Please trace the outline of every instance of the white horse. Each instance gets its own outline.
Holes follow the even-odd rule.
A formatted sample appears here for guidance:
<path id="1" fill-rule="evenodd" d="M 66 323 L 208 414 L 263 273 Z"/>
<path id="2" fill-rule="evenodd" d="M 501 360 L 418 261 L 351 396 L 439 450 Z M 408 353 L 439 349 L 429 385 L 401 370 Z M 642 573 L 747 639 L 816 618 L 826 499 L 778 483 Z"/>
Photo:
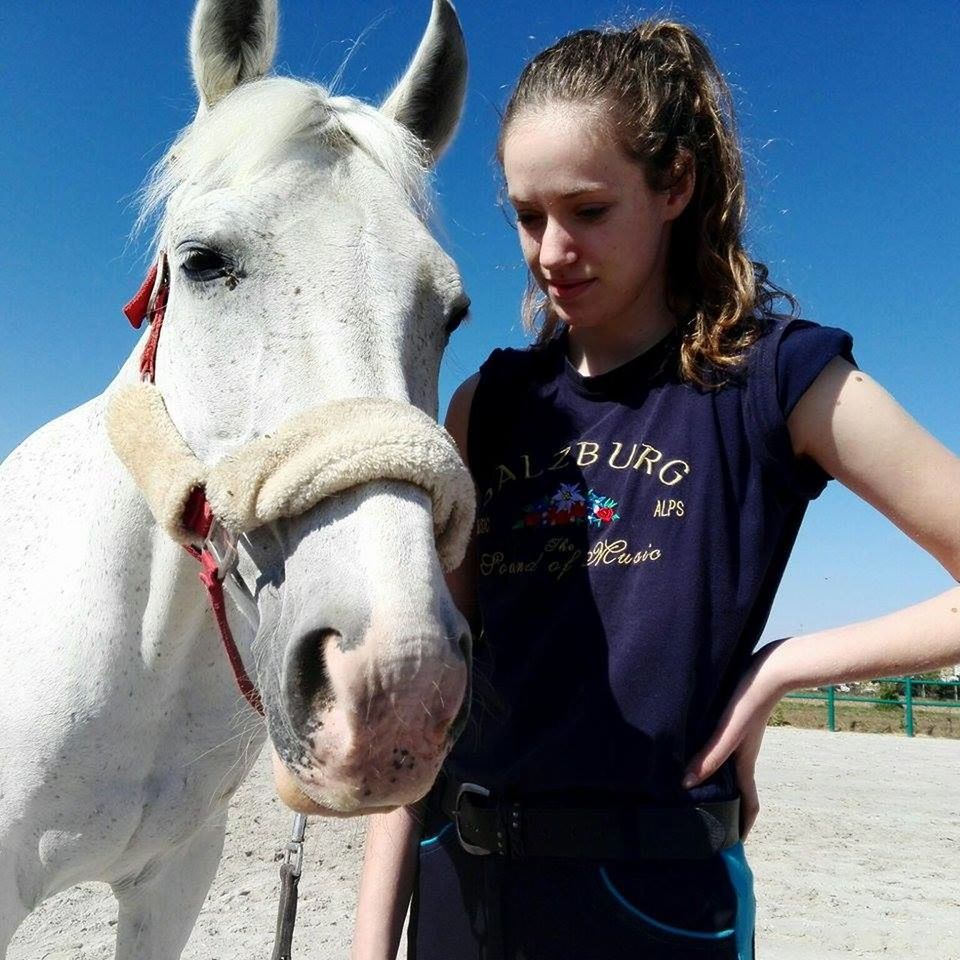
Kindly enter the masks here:
<path id="1" fill-rule="evenodd" d="M 192 560 L 162 529 L 106 438 L 105 413 L 117 392 L 135 383 L 145 338 L 104 394 L 40 429 L 0 467 L 0 524 L 5 542 L 0 585 L 0 957 L 23 918 L 43 899 L 81 880 L 107 881 L 120 901 L 116 957 L 161 960 L 179 958 L 221 856 L 228 802 L 268 734 L 275 754 L 312 801 L 343 815 L 394 806 L 425 794 L 442 760 L 465 697 L 468 632 L 445 587 L 434 541 L 433 505 L 427 492 L 410 482 L 369 482 L 324 500 L 299 517 L 279 519 L 241 538 L 239 572 L 251 599 L 234 589 L 228 611 L 239 653 L 266 706 L 265 725 L 239 694 Z M 148 204 L 163 212 L 157 242 L 169 265 L 169 306 L 156 357 L 156 381 L 173 424 L 202 463 L 210 466 L 306 410 L 354 397 L 406 402 L 436 417 L 439 357 L 467 305 L 458 272 L 424 227 L 425 171 L 448 144 L 461 111 L 467 63 L 459 24 L 449 0 L 434 0 L 430 24 L 409 69 L 379 110 L 303 82 L 269 76 L 277 28 L 276 0 L 199 0 L 190 37 L 200 109 L 152 181 Z M 148 451 L 154 438 L 145 424 L 141 441 Z"/>

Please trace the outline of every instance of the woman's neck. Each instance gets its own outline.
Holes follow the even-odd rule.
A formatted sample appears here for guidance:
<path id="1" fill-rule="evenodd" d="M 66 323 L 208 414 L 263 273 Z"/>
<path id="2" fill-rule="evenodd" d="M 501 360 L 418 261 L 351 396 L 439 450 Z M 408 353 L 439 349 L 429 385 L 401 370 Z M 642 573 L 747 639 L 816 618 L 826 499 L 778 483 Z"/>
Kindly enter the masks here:
<path id="1" fill-rule="evenodd" d="M 582 376 L 597 376 L 616 368 L 641 355 L 659 342 L 676 327 L 675 317 L 667 311 L 651 321 L 620 329 L 568 327 L 568 360 Z"/>

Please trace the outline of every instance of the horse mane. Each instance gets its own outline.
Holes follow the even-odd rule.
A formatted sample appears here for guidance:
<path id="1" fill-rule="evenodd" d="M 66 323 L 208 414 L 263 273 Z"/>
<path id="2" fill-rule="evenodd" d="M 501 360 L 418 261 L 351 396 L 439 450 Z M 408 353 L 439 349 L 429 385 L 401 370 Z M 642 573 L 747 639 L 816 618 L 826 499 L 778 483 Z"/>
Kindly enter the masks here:
<path id="1" fill-rule="evenodd" d="M 240 85 L 209 111 L 202 111 L 190 126 L 184 129 L 162 159 L 155 165 L 142 191 L 137 230 L 153 219 L 182 185 L 202 182 L 205 187 L 226 186 L 254 180 L 267 171 L 284 146 L 296 140 L 312 140 L 336 150 L 353 145 L 368 155 L 399 188 L 422 220 L 429 216 L 430 203 L 428 154 L 423 144 L 407 130 L 371 106 L 348 96 L 331 97 L 321 85 L 284 77 L 271 77 Z M 155 236 L 162 238 L 166 221 L 162 217 Z"/>

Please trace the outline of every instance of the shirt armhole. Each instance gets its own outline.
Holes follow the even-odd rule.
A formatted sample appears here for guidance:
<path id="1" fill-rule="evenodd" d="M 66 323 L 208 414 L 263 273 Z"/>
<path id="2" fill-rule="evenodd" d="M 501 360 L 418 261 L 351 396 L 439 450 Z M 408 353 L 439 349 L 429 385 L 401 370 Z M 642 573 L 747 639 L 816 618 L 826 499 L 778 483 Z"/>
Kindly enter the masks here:
<path id="1" fill-rule="evenodd" d="M 495 385 L 500 378 L 499 373 L 505 351 L 499 348 L 494 350 L 479 368 L 477 381 L 472 398 L 467 429 L 467 457 L 471 471 L 475 473 L 483 460 L 487 439 L 487 424 L 483 422 L 488 419 L 489 406 L 497 401 Z"/>

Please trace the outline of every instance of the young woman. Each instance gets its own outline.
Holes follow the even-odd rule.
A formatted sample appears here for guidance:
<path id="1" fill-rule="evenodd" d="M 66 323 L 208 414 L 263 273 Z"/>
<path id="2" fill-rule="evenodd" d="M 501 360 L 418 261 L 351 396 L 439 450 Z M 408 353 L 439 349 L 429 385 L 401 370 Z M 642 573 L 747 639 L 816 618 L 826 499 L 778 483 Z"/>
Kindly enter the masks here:
<path id="1" fill-rule="evenodd" d="M 532 285 L 526 308 L 538 340 L 528 351 L 498 351 L 454 394 L 447 421 L 478 483 L 479 509 L 474 549 L 453 580 L 456 598 L 477 627 L 474 716 L 423 808 L 381 816 L 370 827 L 354 950 L 356 960 L 392 959 L 411 891 L 410 956 L 416 960 L 625 960 L 629 958 L 744 960 L 753 956 L 753 896 L 741 842 L 757 813 L 754 765 L 768 714 L 783 694 L 798 687 L 926 669 L 960 660 L 960 589 L 876 620 L 786 640 L 753 654 L 807 504 L 833 476 L 878 508 L 957 577 L 960 571 L 960 461 L 923 431 L 853 362 L 848 334 L 773 312 L 779 292 L 743 249 L 744 183 L 727 86 L 703 43 L 682 24 L 648 20 L 629 30 L 574 33 L 539 55 L 525 68 L 502 121 L 500 156 Z"/>

